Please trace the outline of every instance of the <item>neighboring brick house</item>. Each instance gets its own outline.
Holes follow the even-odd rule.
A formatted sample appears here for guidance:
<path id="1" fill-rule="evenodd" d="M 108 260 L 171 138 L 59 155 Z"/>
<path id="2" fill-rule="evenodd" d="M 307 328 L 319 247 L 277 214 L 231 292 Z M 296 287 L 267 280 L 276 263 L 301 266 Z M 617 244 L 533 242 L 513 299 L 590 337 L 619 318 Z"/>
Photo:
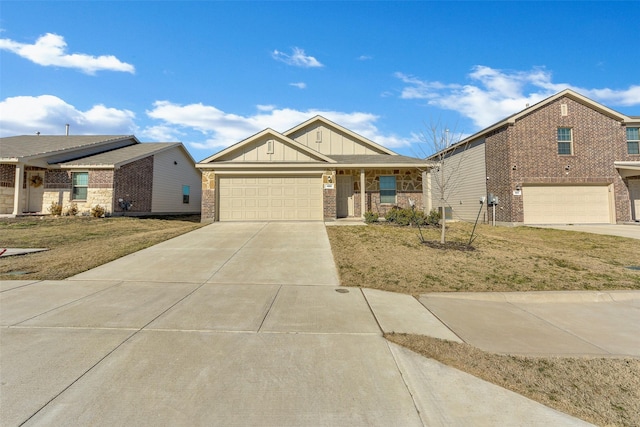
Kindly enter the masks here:
<path id="1" fill-rule="evenodd" d="M 108 215 L 115 214 L 139 215 L 152 214 L 179 214 L 200 212 L 201 174 L 195 167 L 193 160 L 181 143 L 140 143 L 135 136 L 108 136 L 100 135 L 70 136 L 52 136 L 39 135 L 0 138 L 0 214 L 20 215 L 27 213 L 48 213 L 48 208 L 54 203 L 66 207 L 74 203 L 82 214 L 87 214 L 94 206 L 99 205 L 105 209 Z"/>
<path id="2" fill-rule="evenodd" d="M 445 205 L 453 219 L 475 221 L 479 211 L 483 221 L 493 221 L 494 206 L 486 204 L 481 208 L 479 202 L 480 197 L 497 196 L 498 203 L 495 207 L 495 222 L 505 224 L 535 224 L 622 223 L 640 220 L 640 159 L 639 142 L 640 117 L 629 117 L 591 100 L 571 90 L 565 90 L 497 123 L 430 157 L 434 161 L 444 160 L 443 171 L 449 184 L 445 189 Z M 433 173 L 432 206 L 441 206 L 438 174 Z"/>
<path id="3" fill-rule="evenodd" d="M 427 180 L 430 161 L 400 155 L 320 116 L 316 116 L 284 133 L 266 129 L 204 160 L 196 165 L 202 172 L 203 187 L 202 206 L 202 221 L 301 220 L 331 221 L 340 218 L 361 218 L 367 210 L 383 215 L 393 206 L 409 207 L 409 199 L 413 200 L 418 208 L 428 210 L 430 198 L 423 183 Z"/>

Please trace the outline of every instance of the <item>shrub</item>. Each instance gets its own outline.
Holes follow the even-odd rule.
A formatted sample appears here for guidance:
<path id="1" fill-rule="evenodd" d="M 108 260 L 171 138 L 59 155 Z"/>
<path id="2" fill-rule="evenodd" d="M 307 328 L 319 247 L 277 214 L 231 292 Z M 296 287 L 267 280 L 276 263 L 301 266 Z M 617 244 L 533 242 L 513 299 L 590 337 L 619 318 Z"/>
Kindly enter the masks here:
<path id="1" fill-rule="evenodd" d="M 69 216 L 75 216 L 77 215 L 79 211 L 78 207 L 76 203 L 72 203 L 66 207 L 64 213 L 64 215 Z"/>
<path id="2" fill-rule="evenodd" d="M 441 217 L 440 211 L 437 209 L 432 209 L 428 215 L 426 217 L 426 223 L 430 225 L 438 225 Z"/>
<path id="3" fill-rule="evenodd" d="M 415 224 L 421 221 L 422 213 L 418 211 L 417 212 L 411 209 L 403 209 L 397 206 L 395 206 L 389 210 L 385 216 L 386 222 L 392 223 L 403 226 L 407 226 L 413 224 Z"/>
<path id="4" fill-rule="evenodd" d="M 98 204 L 91 208 L 91 212 L 90 212 L 92 217 L 100 218 L 105 216 L 106 211 L 104 207 L 103 207 Z"/>
<path id="5" fill-rule="evenodd" d="M 60 216 L 62 213 L 62 205 L 59 204 L 55 202 L 52 202 L 48 209 L 49 213 L 52 215 L 56 216 Z"/>
<path id="6" fill-rule="evenodd" d="M 378 222 L 379 218 L 379 214 L 371 211 L 367 211 L 364 215 L 364 222 L 368 224 Z"/>

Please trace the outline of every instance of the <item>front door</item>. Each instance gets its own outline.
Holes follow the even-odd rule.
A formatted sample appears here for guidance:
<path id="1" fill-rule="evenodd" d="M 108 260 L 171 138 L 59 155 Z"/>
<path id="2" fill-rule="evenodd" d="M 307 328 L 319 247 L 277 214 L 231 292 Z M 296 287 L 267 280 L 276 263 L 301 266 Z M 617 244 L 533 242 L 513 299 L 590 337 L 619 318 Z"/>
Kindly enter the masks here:
<path id="1" fill-rule="evenodd" d="M 630 180 L 629 183 L 630 203 L 631 201 L 632 217 L 634 221 L 640 221 L 640 180 Z"/>
<path id="2" fill-rule="evenodd" d="M 44 171 L 27 171 L 27 201 L 26 212 L 42 212 L 43 208 L 44 184 Z"/>
<path id="3" fill-rule="evenodd" d="M 337 175 L 337 198 L 336 203 L 337 217 L 342 218 L 354 215 L 353 181 L 351 175 Z"/>

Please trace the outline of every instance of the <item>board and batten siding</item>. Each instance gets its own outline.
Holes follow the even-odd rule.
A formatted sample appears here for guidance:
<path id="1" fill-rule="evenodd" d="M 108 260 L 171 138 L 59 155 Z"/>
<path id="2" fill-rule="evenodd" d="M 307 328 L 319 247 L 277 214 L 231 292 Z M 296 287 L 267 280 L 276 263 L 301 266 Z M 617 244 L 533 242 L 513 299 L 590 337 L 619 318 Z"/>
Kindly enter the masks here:
<path id="1" fill-rule="evenodd" d="M 154 171 L 152 195 L 152 213 L 198 213 L 201 209 L 201 173 L 195 167 L 191 159 L 177 146 L 170 149 L 154 154 Z M 183 185 L 190 185 L 190 199 L 188 204 L 183 203 Z"/>
<path id="2" fill-rule="evenodd" d="M 242 150 L 235 151 L 225 156 L 221 157 L 218 161 L 235 162 L 313 162 L 318 160 L 308 154 L 304 153 L 279 139 L 271 135 L 266 135 L 243 147 Z"/>
<path id="3" fill-rule="evenodd" d="M 360 142 L 350 136 L 322 125 L 303 129 L 290 136 L 293 140 L 325 155 L 363 155 L 380 154 L 380 152 L 372 149 L 373 148 L 364 145 Z"/>
<path id="4" fill-rule="evenodd" d="M 452 208 L 452 220 L 475 221 L 481 207 L 479 201 L 481 197 L 486 197 L 486 173 L 484 140 L 471 142 L 466 149 L 461 149 L 445 159 L 444 167 L 445 177 L 445 206 Z M 437 209 L 441 208 L 441 183 L 442 179 L 440 171 L 436 167 L 431 173 L 431 186 L 432 208 Z M 480 214 L 480 221 L 485 220 L 486 208 L 485 203 Z"/>

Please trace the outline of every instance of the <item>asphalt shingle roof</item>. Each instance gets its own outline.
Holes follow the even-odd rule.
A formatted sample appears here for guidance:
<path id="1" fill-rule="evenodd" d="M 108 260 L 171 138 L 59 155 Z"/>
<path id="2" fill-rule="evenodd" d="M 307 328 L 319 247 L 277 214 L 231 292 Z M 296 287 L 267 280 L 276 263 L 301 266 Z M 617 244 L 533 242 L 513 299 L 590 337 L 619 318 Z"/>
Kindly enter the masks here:
<path id="1" fill-rule="evenodd" d="M 60 165 L 64 167 L 70 167 L 113 166 L 140 158 L 148 156 L 172 146 L 179 146 L 181 143 L 141 143 L 132 145 L 101 153 L 61 163 Z"/>
<path id="2" fill-rule="evenodd" d="M 0 138 L 0 158 L 10 159 L 11 158 L 22 158 L 55 153 L 67 150 L 72 150 L 99 144 L 101 143 L 134 137 L 130 135 L 75 135 L 71 136 L 49 135 L 24 135 L 10 137 Z"/>

